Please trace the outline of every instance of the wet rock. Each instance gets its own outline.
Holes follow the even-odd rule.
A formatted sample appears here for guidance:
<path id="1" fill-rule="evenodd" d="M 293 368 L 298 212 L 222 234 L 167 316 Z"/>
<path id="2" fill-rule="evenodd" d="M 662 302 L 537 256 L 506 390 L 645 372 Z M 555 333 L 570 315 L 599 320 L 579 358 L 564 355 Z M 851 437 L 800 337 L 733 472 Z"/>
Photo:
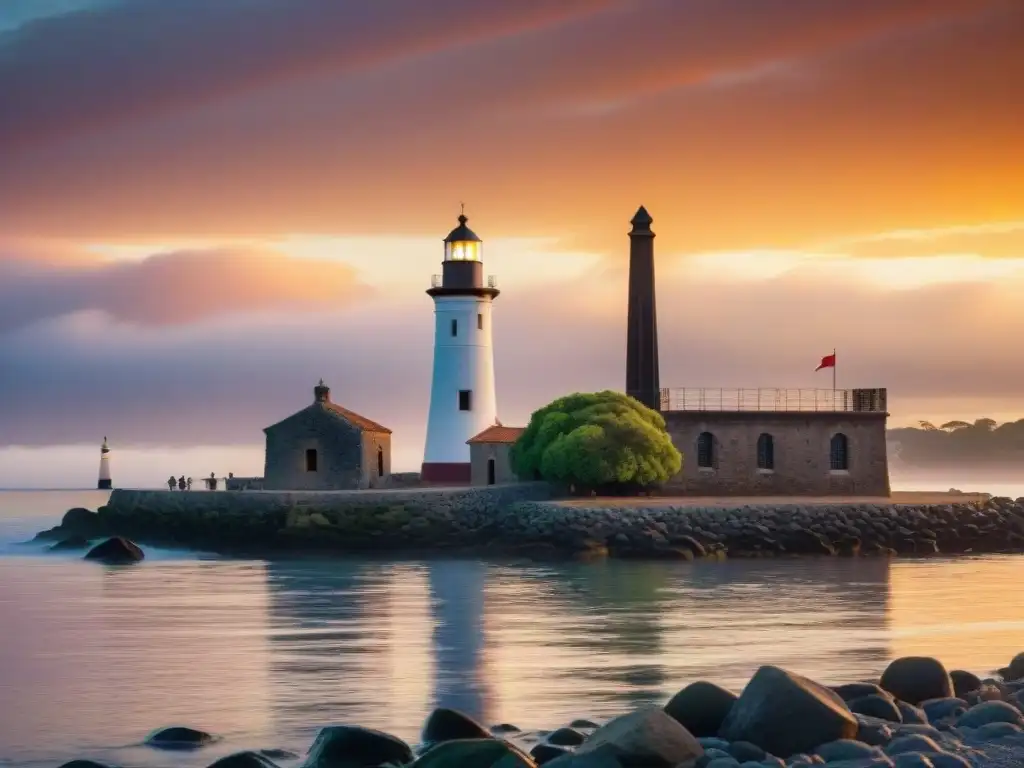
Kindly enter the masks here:
<path id="1" fill-rule="evenodd" d="M 858 723 L 842 699 L 832 691 L 808 679 L 773 666 L 762 666 L 753 676 L 732 708 L 721 729 L 720 736 L 730 741 L 744 740 L 756 744 L 770 753 L 783 758 L 798 752 L 810 752 L 820 744 L 841 739 L 852 739 L 857 733 Z"/>
<path id="2" fill-rule="evenodd" d="M 845 701 L 848 702 L 868 696 L 877 695 L 892 699 L 892 695 L 876 684 L 865 682 L 856 682 L 832 687 L 831 689 Z"/>
<path id="3" fill-rule="evenodd" d="M 1002 670 L 1002 674 L 1005 679 L 1014 681 L 1024 679 L 1024 652 L 1016 655 L 1011 661 L 1008 667 Z"/>
<path id="4" fill-rule="evenodd" d="M 258 750 L 260 754 L 272 760 L 290 760 L 297 759 L 301 756 L 289 750 L 274 748 Z"/>
<path id="5" fill-rule="evenodd" d="M 84 537 L 80 536 L 71 536 L 56 543 L 49 547 L 49 551 L 68 551 L 85 549 L 89 547 L 90 541 Z"/>
<path id="6" fill-rule="evenodd" d="M 904 701 L 897 701 L 896 703 L 905 724 L 912 724 L 929 725 L 926 713 L 920 708 Z"/>
<path id="7" fill-rule="evenodd" d="M 530 755 L 539 766 L 565 755 L 571 754 L 570 751 L 562 747 L 544 743 L 541 743 L 534 746 L 530 751 Z"/>
<path id="8" fill-rule="evenodd" d="M 677 693 L 664 707 L 664 711 L 697 737 L 715 736 L 738 697 L 731 691 L 708 681 L 697 681 L 687 686 Z"/>
<path id="9" fill-rule="evenodd" d="M 353 726 L 331 726 L 320 729 L 303 763 L 304 768 L 370 768 L 389 763 L 404 764 L 412 761 L 414 756 L 408 744 L 394 736 L 375 730 Z"/>
<path id="10" fill-rule="evenodd" d="M 970 693 L 979 689 L 982 683 L 981 679 L 969 672 L 961 670 L 953 670 L 949 673 L 953 683 L 955 696 L 961 698 Z"/>
<path id="11" fill-rule="evenodd" d="M 974 706 L 958 718 L 957 725 L 962 727 L 979 728 L 984 725 L 997 722 L 1010 723 L 1018 725 L 1024 725 L 1024 717 L 1019 710 L 1003 701 L 987 701 Z"/>
<path id="12" fill-rule="evenodd" d="M 893 765 L 897 768 L 935 768 L 931 760 L 921 753 L 913 752 L 911 753 L 904 753 L 897 755 L 893 758 Z"/>
<path id="13" fill-rule="evenodd" d="M 579 729 L 580 728 L 588 728 L 586 729 L 595 728 L 599 728 L 598 724 L 592 721 L 585 719 L 577 719 L 570 722 L 570 727 Z"/>
<path id="14" fill-rule="evenodd" d="M 885 753 L 891 756 L 903 753 L 916 752 L 939 752 L 943 751 L 939 745 L 930 737 L 918 734 L 912 734 L 893 739 L 884 749 Z"/>
<path id="15" fill-rule="evenodd" d="M 944 720 L 953 717 L 958 717 L 968 710 L 969 706 L 963 699 L 955 698 L 935 699 L 926 701 L 921 703 L 921 708 L 925 713 L 930 723 L 932 723 Z"/>
<path id="16" fill-rule="evenodd" d="M 586 737 L 580 732 L 570 727 L 564 727 L 556 730 L 549 734 L 546 739 L 547 743 L 559 746 L 577 746 L 585 741 Z"/>
<path id="17" fill-rule="evenodd" d="M 1020 726 L 1014 723 L 1004 722 L 989 722 L 977 728 L 975 738 L 982 741 L 988 741 L 1010 736 L 1017 736 L 1021 734 L 1022 730 Z"/>
<path id="18" fill-rule="evenodd" d="M 473 739 L 455 739 L 436 744 L 429 749 L 411 765 L 415 768 L 533 768 L 536 764 L 531 757 L 508 742 L 488 737 Z M 555 765 L 558 760 L 552 760 L 547 764 Z"/>
<path id="19" fill-rule="evenodd" d="M 490 731 L 493 733 L 516 733 L 521 732 L 521 729 L 514 725 L 506 723 L 504 723 L 491 726 Z"/>
<path id="20" fill-rule="evenodd" d="M 735 741 L 730 744 L 727 751 L 731 756 L 742 763 L 749 762 L 758 762 L 762 760 L 766 757 L 766 753 L 764 749 L 754 744 L 743 741 Z"/>
<path id="21" fill-rule="evenodd" d="M 58 768 L 112 768 L 112 766 L 92 760 L 84 759 L 76 759 L 63 764 Z"/>
<path id="22" fill-rule="evenodd" d="M 855 699 L 847 703 L 852 712 L 892 722 L 899 723 L 903 722 L 903 718 L 899 708 L 890 697 L 873 694 Z"/>
<path id="23" fill-rule="evenodd" d="M 887 744 L 892 740 L 893 736 L 892 728 L 884 721 L 873 718 L 869 718 L 858 717 L 858 727 L 856 740 L 867 744 L 870 746 L 883 746 Z"/>
<path id="24" fill-rule="evenodd" d="M 814 752 L 826 762 L 830 762 L 874 758 L 883 754 L 879 748 L 854 740 L 837 740 L 819 746 Z"/>
<path id="25" fill-rule="evenodd" d="M 276 764 L 270 759 L 259 752 L 246 751 L 242 751 L 220 758 L 213 763 L 207 768 L 277 768 Z"/>
<path id="26" fill-rule="evenodd" d="M 422 742 L 433 744 L 454 740 L 465 739 L 485 739 L 493 737 L 486 728 L 469 716 L 456 710 L 445 708 L 439 708 L 434 710 L 428 718 L 423 728 Z"/>
<path id="27" fill-rule="evenodd" d="M 962 756 L 946 752 L 925 752 L 919 753 L 928 758 L 931 762 L 934 768 L 971 768 L 971 764 Z"/>
<path id="28" fill-rule="evenodd" d="M 901 701 L 916 705 L 924 700 L 953 697 L 954 693 L 952 682 L 944 666 L 936 659 L 929 657 L 905 657 L 892 661 L 883 673 L 879 685 Z"/>
<path id="29" fill-rule="evenodd" d="M 724 757 L 719 757 L 703 763 L 708 768 L 741 768 L 741 763 L 731 756 L 726 756 Z"/>
<path id="30" fill-rule="evenodd" d="M 169 750 L 179 750 L 196 749 L 218 741 L 216 736 L 203 731 L 186 727 L 169 727 L 152 732 L 145 740 L 146 745 L 155 748 Z"/>
<path id="31" fill-rule="evenodd" d="M 102 534 L 103 527 L 98 513 L 84 508 L 72 508 L 67 511 L 63 517 L 59 527 L 68 534 L 81 535 L 87 537 Z"/>
<path id="32" fill-rule="evenodd" d="M 626 765 L 640 764 L 652 768 L 670 767 L 689 768 L 704 754 L 704 749 L 693 735 L 676 720 L 657 707 L 648 707 L 615 718 L 594 732 L 577 750 L 577 755 L 585 755 L 605 747 L 612 750 L 620 762 Z"/>
<path id="33" fill-rule="evenodd" d="M 86 553 L 84 559 L 111 564 L 127 564 L 141 561 L 145 557 L 143 550 L 131 541 L 121 537 L 113 537 L 97 545 Z"/>
<path id="34" fill-rule="evenodd" d="M 699 737 L 698 741 L 706 751 L 714 749 L 720 750 L 727 753 L 730 744 L 726 740 L 715 737 Z"/>

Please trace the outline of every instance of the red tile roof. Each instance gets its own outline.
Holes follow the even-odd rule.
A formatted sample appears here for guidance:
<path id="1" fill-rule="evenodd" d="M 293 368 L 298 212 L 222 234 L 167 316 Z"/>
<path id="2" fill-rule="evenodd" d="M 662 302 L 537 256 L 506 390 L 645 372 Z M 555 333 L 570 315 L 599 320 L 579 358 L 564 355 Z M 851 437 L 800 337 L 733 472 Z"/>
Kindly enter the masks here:
<path id="1" fill-rule="evenodd" d="M 391 430 L 371 420 L 330 401 L 324 403 L 326 409 L 345 419 L 355 426 L 364 431 L 378 433 L 391 434 Z"/>
<path id="2" fill-rule="evenodd" d="M 470 444 L 479 443 L 514 443 L 525 430 L 525 427 L 511 427 L 500 425 L 494 425 L 486 429 L 477 435 L 466 441 Z"/>

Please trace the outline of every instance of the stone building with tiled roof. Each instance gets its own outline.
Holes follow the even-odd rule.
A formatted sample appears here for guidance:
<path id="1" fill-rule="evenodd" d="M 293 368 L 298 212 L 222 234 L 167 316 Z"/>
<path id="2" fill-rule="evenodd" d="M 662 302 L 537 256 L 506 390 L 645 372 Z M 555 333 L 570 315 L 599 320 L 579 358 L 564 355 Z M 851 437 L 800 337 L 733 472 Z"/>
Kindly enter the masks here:
<path id="1" fill-rule="evenodd" d="M 391 466 L 391 430 L 369 419 L 332 402 L 329 388 L 321 381 L 314 389 L 314 402 L 302 410 L 275 424 L 264 429 L 266 440 L 264 490 L 348 490 L 381 487 L 387 485 Z"/>
<path id="2" fill-rule="evenodd" d="M 524 431 L 525 427 L 508 427 L 498 423 L 484 430 L 467 441 L 470 448 L 471 468 L 471 485 L 490 485 L 517 482 L 518 478 L 511 469 L 510 452 L 512 446 Z"/>

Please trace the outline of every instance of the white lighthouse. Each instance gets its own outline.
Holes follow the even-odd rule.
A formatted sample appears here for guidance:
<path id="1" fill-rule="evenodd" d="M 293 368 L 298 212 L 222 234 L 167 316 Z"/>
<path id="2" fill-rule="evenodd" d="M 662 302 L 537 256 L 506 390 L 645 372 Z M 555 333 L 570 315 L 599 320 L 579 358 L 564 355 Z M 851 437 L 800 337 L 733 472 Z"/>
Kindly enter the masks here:
<path id="1" fill-rule="evenodd" d="M 112 488 L 112 484 L 110 466 L 110 450 L 105 436 L 101 448 L 101 453 L 97 488 L 100 490 L 108 490 Z"/>
<path id="2" fill-rule="evenodd" d="M 496 400 L 493 357 L 491 310 L 493 300 L 499 294 L 493 277 L 484 278 L 482 259 L 482 241 L 467 225 L 467 216 L 459 215 L 459 225 L 444 239 L 444 258 L 441 275 L 435 275 L 428 293 L 435 303 L 435 327 L 433 372 L 425 451 L 421 477 L 424 482 L 461 484 L 470 482 L 470 451 L 467 441 L 496 422 Z"/>

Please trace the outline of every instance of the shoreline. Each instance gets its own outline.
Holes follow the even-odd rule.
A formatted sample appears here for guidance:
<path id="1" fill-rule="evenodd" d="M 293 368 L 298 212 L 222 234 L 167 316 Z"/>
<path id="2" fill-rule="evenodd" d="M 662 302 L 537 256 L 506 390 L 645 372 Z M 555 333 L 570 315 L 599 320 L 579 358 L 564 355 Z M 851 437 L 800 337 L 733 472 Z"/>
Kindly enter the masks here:
<path id="1" fill-rule="evenodd" d="M 307 768 L 362 768 L 384 765 L 407 768 L 539 768 L 627 768 L 640 765 L 667 768 L 802 768 L 819 764 L 839 768 L 1007 768 L 1024 763 L 1024 654 L 1019 654 L 993 676 L 981 677 L 965 670 L 949 670 L 935 657 L 902 657 L 891 661 L 878 678 L 827 685 L 772 665 L 759 666 L 741 689 L 730 690 L 705 679 L 688 683 L 662 704 L 644 704 L 600 722 L 581 717 L 548 730 L 524 730 L 511 723 L 482 723 L 455 709 L 437 708 L 425 719 L 417 742 L 355 724 L 321 726 L 304 756 L 279 746 L 225 754 L 215 746 L 224 739 L 219 735 L 178 725 L 156 729 L 140 745 L 158 752 L 169 750 L 211 751 L 208 768 L 279 768 L 282 762 Z M 70 761 L 60 768 L 85 768 L 85 763 Z"/>
<path id="2" fill-rule="evenodd" d="M 542 559 L 563 558 L 713 559 L 806 556 L 862 556 L 1004 554 L 1024 552 L 1024 501 L 977 494 L 898 493 L 887 499 L 777 499 L 636 497 L 555 499 L 549 486 L 538 482 L 503 486 L 305 493 L 245 492 L 201 493 L 115 490 L 100 510 L 70 509 L 59 526 L 40 533 L 35 539 L 84 547 L 99 538 L 117 536 L 151 545 L 237 555 L 465 553 Z"/>

